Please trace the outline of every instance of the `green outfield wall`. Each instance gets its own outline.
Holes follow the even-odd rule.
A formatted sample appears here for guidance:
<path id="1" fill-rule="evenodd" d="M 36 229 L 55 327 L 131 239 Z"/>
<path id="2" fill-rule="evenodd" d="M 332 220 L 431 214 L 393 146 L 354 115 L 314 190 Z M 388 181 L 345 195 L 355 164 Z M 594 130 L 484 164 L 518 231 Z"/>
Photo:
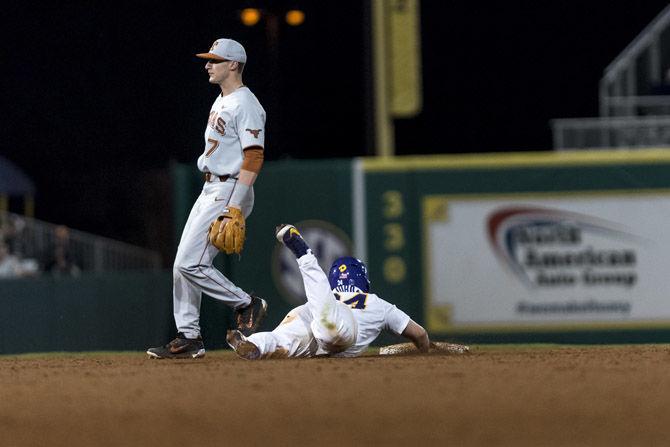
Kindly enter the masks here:
<path id="1" fill-rule="evenodd" d="M 333 253 L 344 254 L 352 249 L 351 192 L 351 160 L 329 160 L 325 161 L 283 161 L 266 163 L 255 187 L 255 203 L 253 212 L 247 220 L 247 237 L 242 257 L 218 255 L 214 264 L 244 290 L 255 293 L 267 299 L 270 306 L 269 314 L 263 327 L 270 330 L 279 323 L 290 309 L 302 302 L 302 282 L 294 261 L 286 257 L 288 253 L 280 248 L 274 236 L 275 225 L 285 222 L 305 224 L 306 232 L 318 253 L 324 254 L 331 260 Z M 174 169 L 175 189 L 176 203 L 184 205 L 180 208 L 175 206 L 176 240 L 178 240 L 192 205 L 202 186 L 200 173 L 191 165 L 175 165 Z M 218 338 L 213 341 L 213 346 L 224 346 L 224 340 Z"/>
<path id="2" fill-rule="evenodd" d="M 291 308 L 305 301 L 302 282 L 293 257 L 274 240 L 274 225 L 285 222 L 297 224 L 327 270 L 334 258 L 352 253 L 368 263 L 373 291 L 397 305 L 429 330 L 434 338 L 474 343 L 501 342 L 611 343 L 670 342 L 670 274 L 670 236 L 666 230 L 670 210 L 670 151 L 653 150 L 492 154 L 459 156 L 401 157 L 382 159 L 286 160 L 266 163 L 255 186 L 256 204 L 247 224 L 247 241 L 242 257 L 219 255 L 215 265 L 243 289 L 267 298 L 271 309 L 262 329 L 273 329 Z M 0 281 L 0 300 L 3 310 L 0 326 L 0 353 L 97 350 L 141 350 L 164 343 L 174 336 L 171 270 L 58 278 L 46 277 Z M 202 178 L 193 165 L 173 164 L 174 250 L 191 207 L 202 185 Z M 208 349 L 225 348 L 225 332 L 231 323 L 231 312 L 225 305 L 207 297 L 203 298 L 201 324 Z M 386 336 L 379 343 L 396 342 L 396 337 Z"/>
<path id="3" fill-rule="evenodd" d="M 664 150 L 559 153 L 502 154 L 365 160 L 362 164 L 366 207 L 354 212 L 364 215 L 365 246 L 361 252 L 375 276 L 376 289 L 381 295 L 398 296 L 398 305 L 406 308 L 435 336 L 470 342 L 539 342 L 602 343 L 652 341 L 670 341 L 670 301 L 665 296 L 670 284 L 667 276 L 669 241 L 663 229 L 670 214 L 670 153 Z M 523 264 L 529 252 L 552 256 L 551 261 L 592 254 L 633 253 L 633 265 L 546 266 L 542 271 Z M 514 231 L 540 228 L 579 232 L 579 241 L 543 241 L 514 246 Z M 627 275 L 637 279 L 633 285 L 581 281 L 586 277 L 613 279 Z M 538 284 L 537 277 L 568 278 L 565 283 Z M 497 223 L 499 236 L 492 234 Z M 500 222 L 510 223 L 506 230 Z"/>
<path id="4" fill-rule="evenodd" d="M 75 278 L 46 277 L 0 281 L 0 305 L 3 309 L 0 327 L 0 354 L 29 352 L 111 350 L 143 350 L 155 343 L 162 344 L 169 337 L 174 335 L 174 323 L 170 323 L 171 313 L 171 275 L 167 272 L 141 272 L 98 275 L 85 275 Z"/>
<path id="5" fill-rule="evenodd" d="M 658 249 L 670 243 L 660 233 L 666 214 L 670 216 L 670 152 L 653 150 L 622 151 L 490 154 L 307 161 L 297 160 L 266 163 L 255 187 L 256 205 L 248 221 L 248 241 L 242 259 L 223 258 L 220 265 L 240 286 L 267 297 L 272 308 L 265 328 L 274 327 L 291 307 L 300 303 L 300 277 L 272 236 L 275 224 L 282 222 L 297 223 L 327 268 L 333 258 L 348 251 L 368 262 L 373 289 L 423 323 L 435 337 L 474 342 L 557 342 L 588 343 L 670 341 L 670 308 L 657 290 L 669 287 L 661 272 L 666 260 Z M 550 228 L 580 232 L 580 241 L 518 247 L 514 253 L 502 229 L 500 247 L 486 233 L 493 210 L 538 209 L 550 216 L 524 216 L 524 231 Z M 625 271 L 599 265 L 574 271 L 553 266 L 540 273 L 527 266 L 514 266 L 515 258 L 523 256 L 523 250 L 570 257 L 592 249 L 597 256 L 616 250 L 634 253 L 636 262 Z M 607 284 L 523 284 L 522 275 L 554 278 L 590 276 L 607 279 L 629 274 L 637 278 L 634 286 Z M 182 178 L 200 178 L 192 166 L 176 166 Z M 176 210 L 178 226 L 183 225 L 190 203 L 197 193 L 198 185 L 183 210 Z M 460 233 L 458 245 L 449 239 Z M 526 271 L 509 273 L 513 267 Z M 468 212 L 479 217 L 468 220 Z M 599 232 L 610 234 L 606 241 Z M 583 221 L 571 221 L 577 215 Z"/>
<path id="6" fill-rule="evenodd" d="M 44 277 L 25 279 L 0 280 L 0 304 L 3 309 L 0 327 L 0 354 L 64 351 L 70 352 L 103 350 L 144 352 L 148 347 L 159 346 L 174 338 L 176 330 L 172 314 L 172 275 L 171 271 L 94 274 L 84 274 L 78 278 Z M 224 348 L 226 329 L 232 325 L 232 315 L 228 306 L 211 299 L 203 299 L 201 325 L 208 348 Z"/>

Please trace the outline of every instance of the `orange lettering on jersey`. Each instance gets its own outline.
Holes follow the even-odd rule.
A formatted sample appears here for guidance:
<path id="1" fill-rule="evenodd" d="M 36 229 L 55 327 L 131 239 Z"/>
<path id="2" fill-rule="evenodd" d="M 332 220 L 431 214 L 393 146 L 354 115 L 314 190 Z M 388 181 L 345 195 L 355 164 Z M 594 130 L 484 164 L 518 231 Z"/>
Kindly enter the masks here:
<path id="1" fill-rule="evenodd" d="M 218 132 L 222 135 L 225 135 L 225 128 L 226 122 L 222 117 L 218 116 L 217 112 L 212 111 L 209 115 L 208 122 L 208 126 Z"/>
<path id="2" fill-rule="evenodd" d="M 247 131 L 251 133 L 256 139 L 258 138 L 260 133 L 263 130 L 261 129 L 244 129 Z"/>
<path id="3" fill-rule="evenodd" d="M 221 135 L 225 135 L 225 128 L 226 122 L 220 117 L 219 116 L 216 120 L 215 130 L 221 134 Z"/>
<path id="4" fill-rule="evenodd" d="M 207 140 L 211 145 L 209 149 L 207 151 L 205 155 L 206 158 L 210 156 L 218 147 L 219 143 L 219 141 L 210 138 L 210 139 Z"/>

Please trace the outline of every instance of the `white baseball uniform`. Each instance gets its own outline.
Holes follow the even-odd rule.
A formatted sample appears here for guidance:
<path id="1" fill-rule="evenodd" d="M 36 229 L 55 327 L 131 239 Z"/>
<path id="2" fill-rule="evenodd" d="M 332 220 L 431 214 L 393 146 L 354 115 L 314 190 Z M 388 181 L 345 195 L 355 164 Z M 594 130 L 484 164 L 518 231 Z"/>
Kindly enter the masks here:
<path id="1" fill-rule="evenodd" d="M 340 357 L 352 357 L 361 354 L 380 334 L 382 330 L 388 330 L 396 334 L 401 334 L 409 323 L 410 317 L 394 305 L 371 293 L 335 291 L 331 290 L 328 280 L 313 254 L 309 252 L 297 260 L 303 279 L 308 302 L 291 310 L 279 326 L 271 332 L 258 332 L 246 338 L 260 349 L 261 358 L 282 357 L 310 357 L 320 355 L 328 355 Z"/>
<path id="2" fill-rule="evenodd" d="M 244 149 L 253 146 L 264 147 L 265 112 L 255 95 L 244 85 L 228 95 L 218 95 L 211 109 L 205 134 L 205 150 L 198 160 L 198 169 L 210 175 L 192 209 L 184 228 L 175 259 L 173 271 L 174 288 L 173 293 L 174 316 L 177 330 L 189 338 L 195 338 L 200 335 L 199 318 L 202 292 L 225 303 L 235 309 L 250 304 L 250 296 L 234 284 L 212 265 L 214 257 L 220 252 L 209 242 L 208 231 L 210 225 L 228 204 L 237 182 L 242 164 Z M 254 202 L 253 187 L 240 205 L 245 218 L 251 213 Z"/>

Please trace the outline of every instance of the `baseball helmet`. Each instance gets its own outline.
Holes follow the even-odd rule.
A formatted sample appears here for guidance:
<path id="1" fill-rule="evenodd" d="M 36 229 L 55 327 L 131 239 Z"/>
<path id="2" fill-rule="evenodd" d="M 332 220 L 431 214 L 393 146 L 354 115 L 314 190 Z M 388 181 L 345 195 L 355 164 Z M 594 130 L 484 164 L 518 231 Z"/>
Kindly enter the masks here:
<path id="1" fill-rule="evenodd" d="M 340 257 L 334 261 L 329 271 L 328 279 L 331 289 L 335 290 L 340 287 L 353 286 L 365 293 L 369 292 L 370 282 L 367 275 L 367 269 L 364 263 L 359 259 L 352 257 Z"/>

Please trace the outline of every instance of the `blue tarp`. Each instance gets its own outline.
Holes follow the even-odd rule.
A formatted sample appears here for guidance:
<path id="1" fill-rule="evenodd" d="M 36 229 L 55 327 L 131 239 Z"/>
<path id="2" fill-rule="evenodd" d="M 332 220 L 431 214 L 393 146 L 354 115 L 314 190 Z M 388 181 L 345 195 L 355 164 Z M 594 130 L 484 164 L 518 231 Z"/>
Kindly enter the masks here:
<path id="1" fill-rule="evenodd" d="M 11 196 L 16 196 L 30 194 L 34 194 L 35 190 L 34 182 L 20 169 L 15 165 L 4 157 L 0 156 L 0 194 L 3 194 Z"/>

